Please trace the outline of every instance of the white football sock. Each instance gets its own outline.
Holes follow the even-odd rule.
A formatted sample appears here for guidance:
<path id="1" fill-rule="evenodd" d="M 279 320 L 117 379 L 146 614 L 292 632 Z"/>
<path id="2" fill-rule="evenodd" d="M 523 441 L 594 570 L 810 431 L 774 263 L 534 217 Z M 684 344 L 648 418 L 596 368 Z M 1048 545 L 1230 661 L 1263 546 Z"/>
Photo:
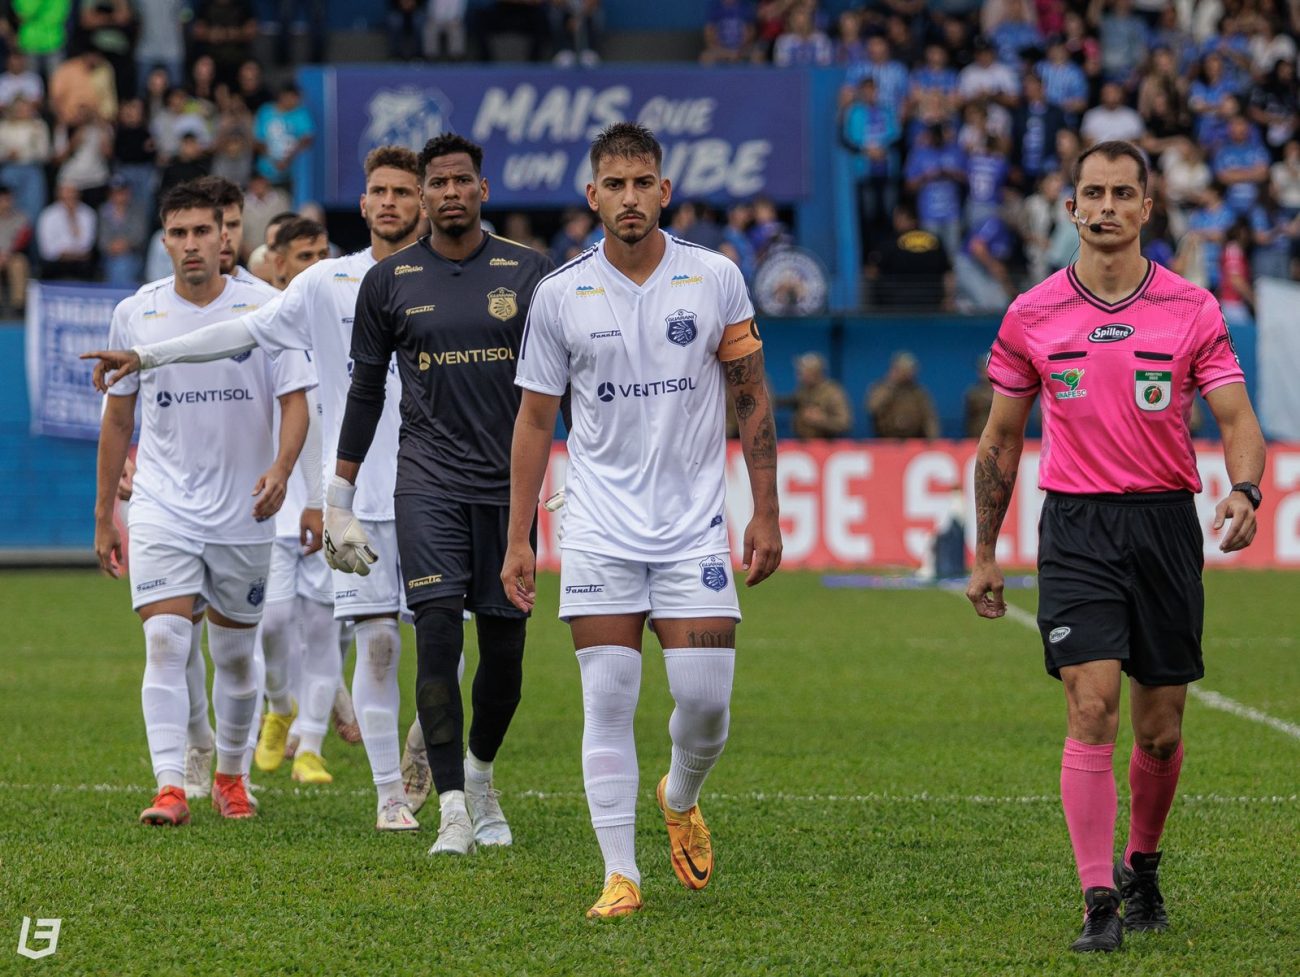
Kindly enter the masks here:
<path id="1" fill-rule="evenodd" d="M 187 736 L 189 746 L 210 750 L 214 748 L 214 736 L 209 709 L 209 702 L 206 675 L 206 663 L 201 645 L 204 621 L 201 617 L 198 622 L 192 624 L 189 652 L 186 668 L 186 677 L 189 705 Z"/>
<path id="2" fill-rule="evenodd" d="M 465 775 L 467 780 L 471 780 L 481 783 L 491 783 L 493 770 L 493 762 L 489 761 L 485 762 L 477 758 L 472 751 L 466 750 Z"/>
<path id="3" fill-rule="evenodd" d="M 635 857 L 635 815 L 639 775 L 633 731 L 633 722 L 639 694 L 642 667 L 640 654 L 632 648 L 617 646 L 593 646 L 577 652 L 583 689 L 584 723 L 582 750 L 584 783 L 592 822 L 605 862 L 605 878 L 616 872 L 639 884 L 640 876 Z"/>
<path id="4" fill-rule="evenodd" d="M 733 684 L 735 649 L 676 648 L 663 650 L 670 690 L 675 702 L 675 708 L 669 720 L 669 730 L 672 742 L 671 763 L 665 790 L 665 800 L 669 808 L 682 813 L 697 804 L 702 784 L 724 750 L 729 728 L 729 703 Z"/>
<path id="5" fill-rule="evenodd" d="M 392 618 L 373 618 L 356 624 L 357 660 L 353 681 L 353 700 L 374 783 L 378 786 L 401 782 L 398 719 L 400 699 L 397 677 L 401 646 L 398 622 Z"/>
<path id="6" fill-rule="evenodd" d="M 186 667 L 192 636 L 192 626 L 188 617 L 160 613 L 143 622 L 146 650 L 146 663 L 142 683 L 141 700 L 153 769 L 159 790 L 168 785 L 182 787 L 184 782 L 186 731 L 189 704 L 186 677 Z"/>
<path id="7" fill-rule="evenodd" d="M 302 625 L 305 641 L 301 668 L 299 714 L 295 724 L 299 738 L 299 751 L 321 754 L 324 736 L 328 727 L 330 711 L 341 675 L 342 662 L 337 653 L 332 606 L 301 599 L 299 605 L 302 615 Z"/>
<path id="8" fill-rule="evenodd" d="M 260 735 L 261 721 L 265 706 L 264 692 L 265 678 L 265 662 L 261 636 L 261 623 L 255 629 L 253 671 L 255 690 L 253 715 L 249 726 L 247 743 L 242 765 L 242 773 L 246 778 L 250 773 L 254 759 L 255 750 Z"/>
<path id="9" fill-rule="evenodd" d="M 290 715 L 293 707 L 291 677 L 292 662 L 301 639 L 295 599 L 267 605 L 263 615 L 261 631 L 262 645 L 265 662 L 265 676 L 264 691 L 271 711 L 280 715 Z"/>
<path id="10" fill-rule="evenodd" d="M 250 731 L 257 708 L 258 692 L 256 669 L 256 628 L 225 628 L 209 620 L 208 624 L 209 646 L 214 668 L 213 699 L 217 722 L 217 773 L 236 776 L 247 771 L 244 765 Z"/>

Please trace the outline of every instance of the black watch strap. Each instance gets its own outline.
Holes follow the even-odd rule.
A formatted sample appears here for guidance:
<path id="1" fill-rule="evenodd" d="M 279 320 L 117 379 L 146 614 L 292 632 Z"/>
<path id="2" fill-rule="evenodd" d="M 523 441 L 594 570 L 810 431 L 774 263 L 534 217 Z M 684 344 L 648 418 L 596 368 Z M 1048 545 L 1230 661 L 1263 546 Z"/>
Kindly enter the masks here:
<path id="1" fill-rule="evenodd" d="M 1258 509 L 1262 502 L 1262 494 L 1258 486 L 1251 482 L 1242 482 L 1232 485 L 1232 491 L 1244 493 L 1252 505 L 1253 509 Z"/>

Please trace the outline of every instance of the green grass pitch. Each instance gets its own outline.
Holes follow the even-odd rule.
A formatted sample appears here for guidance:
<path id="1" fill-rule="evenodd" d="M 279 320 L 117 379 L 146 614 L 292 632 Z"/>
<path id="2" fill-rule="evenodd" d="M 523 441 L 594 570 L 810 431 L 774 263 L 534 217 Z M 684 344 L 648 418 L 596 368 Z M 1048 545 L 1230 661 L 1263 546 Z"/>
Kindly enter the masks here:
<path id="1" fill-rule="evenodd" d="M 85 572 L 6 572 L 0 586 L 0 974 L 293 975 L 879 975 L 1293 975 L 1300 972 L 1300 658 L 1294 613 L 1300 577 L 1281 573 L 1209 573 L 1205 687 L 1257 711 L 1255 720 L 1191 701 L 1185 725 L 1187 758 L 1165 842 L 1164 886 L 1173 922 L 1167 935 L 1131 935 L 1117 958 L 1078 958 L 1066 949 L 1079 927 L 1080 899 L 1057 793 L 1064 712 L 1060 688 L 1043 673 L 1037 636 L 1018 621 L 981 622 L 957 593 L 829 591 L 815 574 L 784 573 L 744 596 L 731 741 L 702 798 L 719 853 L 713 884 L 689 893 L 674 878 L 652 789 L 667 765 L 669 698 L 658 648 L 650 640 L 637 731 L 642 774 L 637 840 L 647 910 L 627 920 L 597 925 L 582 916 L 599 891 L 601 865 L 581 789 L 579 676 L 566 629 L 554 617 L 557 581 L 544 577 L 526 659 L 525 698 L 497 766 L 517 844 L 460 860 L 427 858 L 437 811 L 424 811 L 425 831 L 403 836 L 378 835 L 365 755 L 329 734 L 325 752 L 336 783 L 325 789 L 293 790 L 288 763 L 274 775 L 257 774 L 263 813 L 252 822 L 224 823 L 201 801 L 188 828 L 163 831 L 134 823 L 152 788 L 139 700 L 143 640 L 125 586 Z M 35 962 L 15 954 L 22 917 L 63 919 L 57 954 Z M 1122 804 L 1117 847 L 1126 829 L 1128 731 L 1123 729 L 1115 757 Z M 406 633 L 403 723 L 412 715 L 413 643 Z M 1032 612 L 1035 593 L 1018 591 L 1011 600 Z"/>

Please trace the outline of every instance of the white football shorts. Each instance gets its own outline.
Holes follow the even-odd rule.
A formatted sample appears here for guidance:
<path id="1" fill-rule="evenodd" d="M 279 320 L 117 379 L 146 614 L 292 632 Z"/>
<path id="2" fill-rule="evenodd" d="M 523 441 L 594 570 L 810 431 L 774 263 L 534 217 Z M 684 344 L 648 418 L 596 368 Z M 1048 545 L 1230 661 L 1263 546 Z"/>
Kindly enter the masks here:
<path id="1" fill-rule="evenodd" d="M 332 569 L 334 616 L 336 620 L 346 620 L 358 617 L 398 613 L 404 618 L 409 618 L 400 568 L 395 520 L 376 521 L 360 520 L 377 558 L 366 576 Z"/>
<path id="2" fill-rule="evenodd" d="M 297 537 L 277 537 L 273 545 L 266 600 L 268 604 L 287 602 L 299 596 L 319 604 L 329 605 L 333 604 L 335 587 L 323 550 L 304 556 Z"/>
<path id="3" fill-rule="evenodd" d="M 129 535 L 129 571 L 134 609 L 174 597 L 196 595 L 229 619 L 245 624 L 256 624 L 261 618 L 266 597 L 272 542 L 228 545 L 195 541 L 165 528 L 143 524 L 131 527 Z"/>
<path id="4" fill-rule="evenodd" d="M 729 552 L 675 562 L 648 562 L 562 548 L 559 617 L 566 621 L 579 616 L 624 614 L 648 612 L 650 618 L 679 619 L 713 617 L 741 618 Z"/>

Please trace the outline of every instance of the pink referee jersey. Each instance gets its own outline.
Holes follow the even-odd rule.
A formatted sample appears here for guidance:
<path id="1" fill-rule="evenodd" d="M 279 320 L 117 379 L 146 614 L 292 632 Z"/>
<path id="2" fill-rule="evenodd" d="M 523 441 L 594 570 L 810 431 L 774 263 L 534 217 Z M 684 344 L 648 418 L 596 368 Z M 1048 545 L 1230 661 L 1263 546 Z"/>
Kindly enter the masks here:
<path id="1" fill-rule="evenodd" d="M 991 352 L 988 374 L 995 391 L 1017 399 L 1042 394 L 1043 436 L 1039 473 L 1040 488 L 1071 494 L 1149 492 L 1202 489 L 1187 421 L 1197 388 L 1204 395 L 1225 384 L 1245 381 L 1220 309 L 1212 294 L 1151 261 L 1145 279 L 1129 297 L 1111 305 L 1086 290 L 1070 266 L 1015 299 L 1005 316 Z"/>

